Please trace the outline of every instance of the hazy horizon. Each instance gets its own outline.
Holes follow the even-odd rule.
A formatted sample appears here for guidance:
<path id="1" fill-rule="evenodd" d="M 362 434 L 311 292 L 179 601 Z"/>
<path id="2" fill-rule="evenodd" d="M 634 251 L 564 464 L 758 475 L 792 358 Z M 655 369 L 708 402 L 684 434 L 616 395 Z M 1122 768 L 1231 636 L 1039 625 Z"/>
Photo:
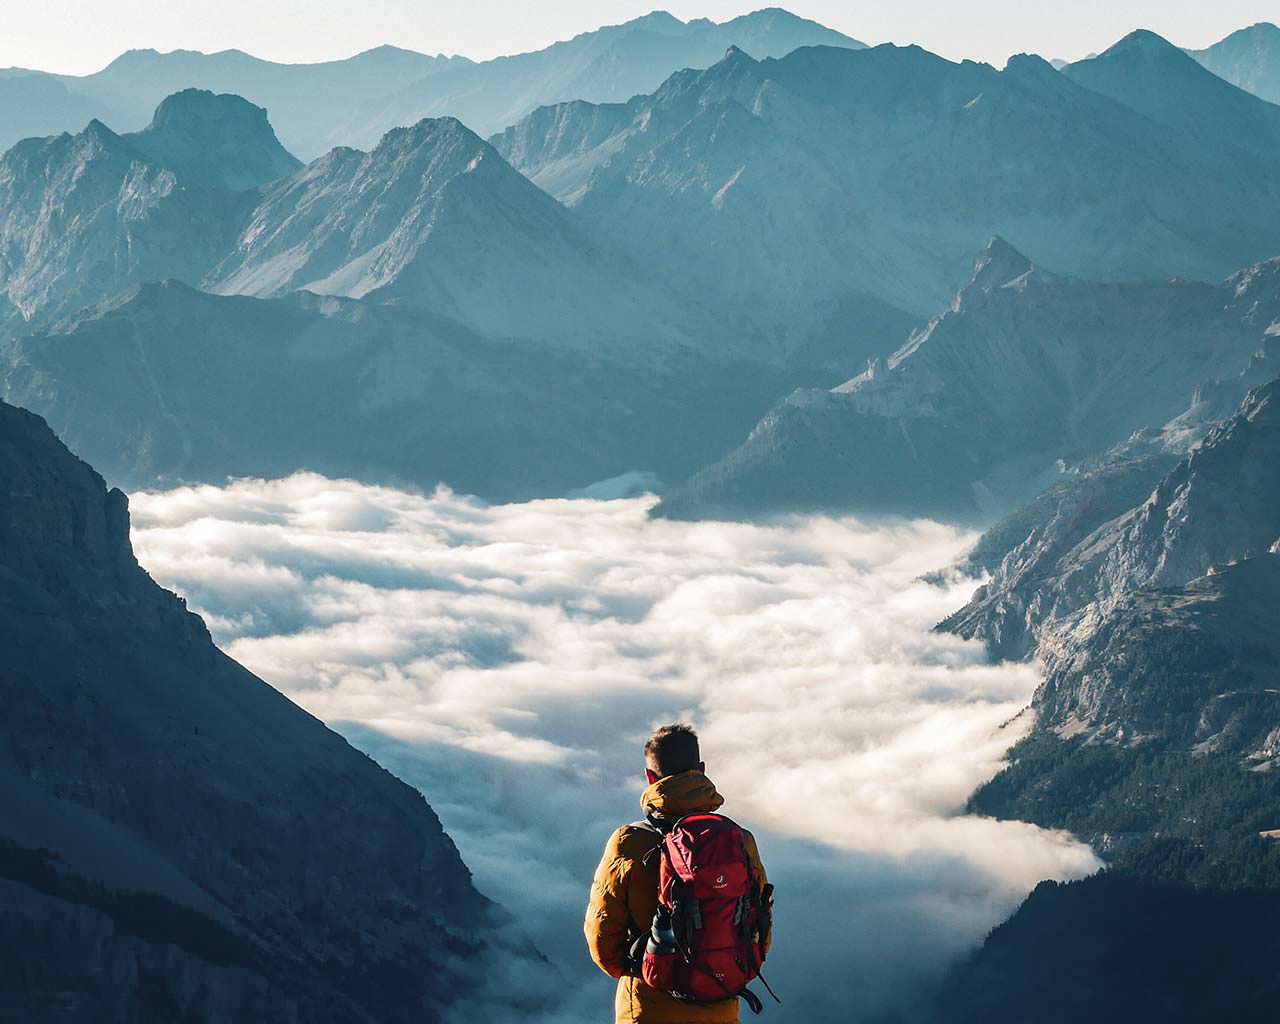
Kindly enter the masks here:
<path id="1" fill-rule="evenodd" d="M 167 3 L 150 0 L 120 8 L 108 19 L 89 15 L 91 6 L 79 0 L 56 0 L 25 12 L 20 23 L 11 11 L 0 25 L 0 66 L 75 75 L 94 74 L 128 49 L 191 50 L 209 53 L 235 49 L 279 63 L 309 63 L 340 60 L 385 44 L 432 54 L 462 55 L 478 61 L 540 49 L 573 36 L 664 9 L 684 21 L 703 17 L 722 22 L 768 5 L 717 1 L 656 4 L 651 0 L 612 0 L 587 6 L 578 0 L 555 0 L 532 10 L 496 0 L 421 9 L 406 0 L 387 0 L 358 11 L 326 0 L 304 5 L 293 0 L 274 5 L 268 15 L 246 0 L 229 0 L 213 12 L 189 0 Z M 784 9 L 869 43 L 918 44 L 951 60 L 970 59 L 1001 65 L 1014 53 L 1033 52 L 1048 58 L 1077 59 L 1102 50 L 1136 28 L 1149 28 L 1183 47 L 1203 48 L 1239 29 L 1276 18 L 1275 5 L 1257 0 L 1226 0 L 1210 9 L 1189 3 L 1089 3 L 1068 8 L 1041 1 L 986 0 L 961 12 L 939 0 L 885 9 L 869 4 L 843 4 L 828 0 L 798 0 Z"/>

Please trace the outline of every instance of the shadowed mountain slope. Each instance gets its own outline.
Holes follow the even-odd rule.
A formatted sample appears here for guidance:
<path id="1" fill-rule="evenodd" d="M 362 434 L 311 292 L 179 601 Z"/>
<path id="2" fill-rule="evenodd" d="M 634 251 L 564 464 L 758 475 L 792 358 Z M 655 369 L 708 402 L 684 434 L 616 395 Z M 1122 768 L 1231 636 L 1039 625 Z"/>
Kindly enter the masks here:
<path id="1" fill-rule="evenodd" d="M 7 1018 L 29 1020 L 436 1021 L 446 1005 L 478 987 L 473 975 L 495 936 L 496 912 L 472 887 L 468 871 L 425 800 L 215 648 L 201 620 L 139 569 L 129 544 L 127 499 L 66 450 L 37 416 L 0 403 L 0 637 L 6 654 L 0 672 L 0 933 L 7 953 L 0 965 L 0 1004 Z"/>
<path id="2" fill-rule="evenodd" d="M 125 300 L 70 322 L 59 332 L 20 337 L 0 365 L 0 383 L 11 400 L 38 411 L 113 481 L 130 486 L 189 480 L 220 481 L 229 475 L 280 476 L 302 468 L 366 480 L 430 487 L 439 482 L 496 500 L 554 495 L 641 467 L 677 479 L 726 444 L 765 407 L 781 380 L 768 369 L 692 354 L 664 362 L 656 350 L 604 344 L 588 352 L 555 343 L 485 339 L 452 320 L 409 306 L 391 307 L 301 293 L 270 299 L 212 295 L 174 282 L 143 286 Z"/>

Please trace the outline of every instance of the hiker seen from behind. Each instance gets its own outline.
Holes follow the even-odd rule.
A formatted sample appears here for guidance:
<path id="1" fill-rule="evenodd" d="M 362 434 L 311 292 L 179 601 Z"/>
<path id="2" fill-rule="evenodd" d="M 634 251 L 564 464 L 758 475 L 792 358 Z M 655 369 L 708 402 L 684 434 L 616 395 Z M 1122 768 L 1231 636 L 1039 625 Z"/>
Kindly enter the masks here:
<path id="1" fill-rule="evenodd" d="M 657 729 L 644 746 L 647 786 L 640 801 L 645 818 L 613 832 L 593 880 L 584 929 L 590 954 L 600 969 L 618 980 L 615 1002 L 616 1024 L 736 1024 L 741 1001 L 758 1014 L 763 1003 L 747 986 L 757 979 L 768 988 L 760 972 L 771 943 L 773 888 L 768 882 L 753 835 L 719 812 L 725 802 L 705 772 L 695 731 L 685 723 Z"/>

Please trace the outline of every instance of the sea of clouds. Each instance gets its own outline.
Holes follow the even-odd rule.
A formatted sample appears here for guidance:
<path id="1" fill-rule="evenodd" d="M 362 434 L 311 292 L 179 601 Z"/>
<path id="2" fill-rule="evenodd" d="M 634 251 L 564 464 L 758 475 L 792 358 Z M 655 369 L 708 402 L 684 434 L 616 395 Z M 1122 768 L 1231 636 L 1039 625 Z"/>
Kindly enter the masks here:
<path id="1" fill-rule="evenodd" d="M 927 520 L 872 527 L 851 519 L 799 518 L 768 526 L 650 520 L 651 498 L 549 500 L 493 507 L 443 490 L 427 495 L 303 475 L 132 496 L 138 558 L 157 580 L 187 596 L 225 650 L 426 794 L 486 893 L 507 907 L 563 977 L 564 1000 L 541 1018 L 556 1024 L 609 1019 L 612 985 L 588 963 L 581 940 L 581 920 L 591 875 L 610 830 L 639 816 L 643 740 L 654 725 L 683 718 L 699 728 L 709 772 L 728 800 L 725 810 L 755 831 L 778 896 L 777 946 L 765 972 L 785 1003 L 765 1011 L 774 1024 L 926 1020 L 929 986 L 1007 914 L 1039 879 L 1079 877 L 1099 866 L 1091 850 L 1062 834 L 963 815 L 965 797 L 993 773 L 1027 722 L 1017 718 L 1038 681 L 1031 665 L 988 665 L 979 646 L 930 631 L 933 624 L 966 601 L 974 583 L 927 584 L 918 577 L 954 561 L 974 536 Z"/>

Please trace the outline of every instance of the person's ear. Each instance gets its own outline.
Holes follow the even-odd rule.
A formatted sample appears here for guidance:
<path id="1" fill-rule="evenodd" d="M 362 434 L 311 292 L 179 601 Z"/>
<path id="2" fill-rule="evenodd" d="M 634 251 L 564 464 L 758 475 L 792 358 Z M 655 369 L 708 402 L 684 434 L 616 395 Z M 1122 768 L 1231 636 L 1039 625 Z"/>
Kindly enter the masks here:
<path id="1" fill-rule="evenodd" d="M 651 785 L 659 781 L 659 775 L 654 771 L 652 769 L 646 768 L 645 773 L 648 783 Z"/>

